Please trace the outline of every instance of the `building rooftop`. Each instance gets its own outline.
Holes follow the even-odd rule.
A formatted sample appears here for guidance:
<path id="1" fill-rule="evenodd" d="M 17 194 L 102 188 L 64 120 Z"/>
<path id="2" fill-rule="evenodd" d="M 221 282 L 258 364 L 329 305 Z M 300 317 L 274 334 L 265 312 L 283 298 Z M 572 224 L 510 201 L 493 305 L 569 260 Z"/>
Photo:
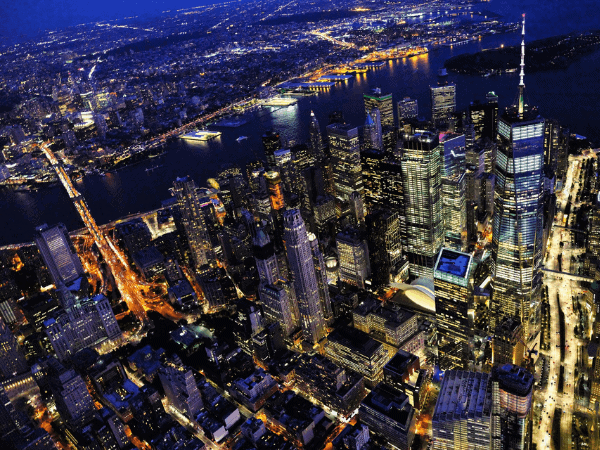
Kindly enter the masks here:
<path id="1" fill-rule="evenodd" d="M 329 335 L 328 341 L 333 342 L 348 348 L 369 358 L 377 352 L 382 345 L 382 344 L 373 339 L 366 333 L 357 329 L 345 326 L 347 327 L 339 327 Z"/>
<path id="2" fill-rule="evenodd" d="M 524 368 L 522 367 L 511 364 L 506 364 L 502 366 L 496 367 L 495 366 L 492 372 L 492 376 L 499 381 L 501 389 L 510 393 L 521 396 L 526 396 L 530 394 L 533 386 L 534 378 L 533 374 Z"/>
<path id="3" fill-rule="evenodd" d="M 450 370 L 445 373 L 437 400 L 433 417 L 433 422 L 446 421 L 463 420 L 469 418 L 478 418 L 490 416 L 491 406 L 491 391 L 488 387 L 489 375 L 485 373 L 463 371 L 461 370 Z"/>
<path id="4" fill-rule="evenodd" d="M 471 255 L 465 253 L 454 251 L 443 247 L 437 262 L 435 271 L 449 274 L 461 278 L 467 278 L 469 269 L 472 260 Z"/>

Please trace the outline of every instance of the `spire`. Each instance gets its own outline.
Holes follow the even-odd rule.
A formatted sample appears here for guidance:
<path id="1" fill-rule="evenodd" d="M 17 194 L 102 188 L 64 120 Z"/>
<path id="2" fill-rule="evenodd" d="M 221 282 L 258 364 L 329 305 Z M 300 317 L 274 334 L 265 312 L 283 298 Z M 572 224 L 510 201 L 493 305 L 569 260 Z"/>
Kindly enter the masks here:
<path id="1" fill-rule="evenodd" d="M 524 73 L 525 65 L 525 13 L 523 13 L 522 26 L 522 36 L 521 51 L 520 74 L 519 91 L 518 110 L 519 118 L 523 119 L 524 109 L 524 90 L 525 86 L 524 81 L 525 71 Z"/>

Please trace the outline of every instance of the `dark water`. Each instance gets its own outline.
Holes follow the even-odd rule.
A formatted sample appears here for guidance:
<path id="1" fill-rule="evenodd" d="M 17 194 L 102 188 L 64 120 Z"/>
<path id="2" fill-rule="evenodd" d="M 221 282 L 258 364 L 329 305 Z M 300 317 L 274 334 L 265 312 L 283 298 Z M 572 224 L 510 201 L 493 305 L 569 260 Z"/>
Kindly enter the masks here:
<path id="1" fill-rule="evenodd" d="M 302 142 L 307 140 L 310 111 L 314 110 L 323 130 L 327 122 L 327 115 L 334 110 L 342 109 L 347 122 L 360 126 L 364 120 L 362 94 L 375 87 L 393 93 L 395 102 L 407 95 L 418 99 L 421 116 L 429 117 L 430 109 L 428 87 L 436 82 L 437 72 L 447 58 L 455 54 L 520 43 L 520 35 L 513 34 L 488 37 L 479 42 L 450 48 L 445 47 L 414 58 L 387 62 L 385 66 L 357 76 L 315 96 L 300 99 L 296 105 L 271 112 L 264 110 L 251 115 L 247 124 L 237 128 L 220 128 L 223 137 L 204 143 L 172 142 L 164 155 L 101 177 L 89 176 L 77 185 L 86 199 L 92 213 L 100 224 L 130 213 L 153 209 L 170 196 L 168 189 L 177 176 L 190 175 L 200 185 L 207 185 L 206 179 L 215 176 L 222 164 L 232 162 L 242 165 L 263 155 L 260 137 L 267 129 L 276 129 L 288 141 Z M 571 130 L 600 143 L 599 119 L 600 91 L 599 87 L 600 52 L 596 52 L 571 65 L 567 70 L 526 74 L 528 102 L 537 106 L 544 117 L 557 119 Z M 82 227 L 82 223 L 62 187 L 50 189 L 26 193 L 0 191 L 1 230 L 0 245 L 31 240 L 34 228 L 42 222 L 54 223 L 62 220 L 70 230 Z M 527 12 L 527 40 L 596 27 L 596 1 L 579 2 L 495 0 L 484 5 L 486 9 L 502 14 L 509 20 L 519 20 L 521 12 Z M 501 108 L 514 102 L 518 80 L 516 74 L 484 78 L 449 74 L 449 80 L 456 83 L 458 108 L 464 108 L 475 99 L 484 100 L 486 92 L 495 91 L 499 98 Z M 235 138 L 243 135 L 249 138 L 238 143 Z M 145 168 L 164 165 L 150 173 Z"/>

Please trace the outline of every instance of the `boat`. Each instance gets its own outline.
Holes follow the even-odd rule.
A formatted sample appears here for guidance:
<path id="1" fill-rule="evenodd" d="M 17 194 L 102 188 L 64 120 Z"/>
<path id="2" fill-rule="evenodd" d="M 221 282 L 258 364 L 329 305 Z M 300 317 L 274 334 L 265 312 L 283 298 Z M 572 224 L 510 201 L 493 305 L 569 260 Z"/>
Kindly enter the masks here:
<path id="1" fill-rule="evenodd" d="M 239 143 L 244 140 L 248 139 L 247 136 L 241 136 L 239 137 L 235 140 Z"/>
<path id="2" fill-rule="evenodd" d="M 201 130 L 197 130 L 199 131 L 194 131 L 180 136 L 180 138 L 186 140 L 207 141 L 221 136 L 222 133 L 217 131 Z"/>

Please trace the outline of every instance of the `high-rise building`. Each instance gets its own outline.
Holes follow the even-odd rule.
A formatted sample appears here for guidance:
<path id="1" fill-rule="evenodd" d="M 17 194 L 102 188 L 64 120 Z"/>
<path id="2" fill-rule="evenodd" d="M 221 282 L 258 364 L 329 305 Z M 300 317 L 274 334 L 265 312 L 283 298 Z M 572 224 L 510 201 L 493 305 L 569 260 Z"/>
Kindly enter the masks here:
<path id="1" fill-rule="evenodd" d="M 284 223 L 284 234 L 291 277 L 294 285 L 300 316 L 300 321 L 305 341 L 311 345 L 321 340 L 325 334 L 325 326 L 314 262 L 309 239 L 304 222 L 298 209 L 286 210 L 283 217 Z"/>
<path id="2" fill-rule="evenodd" d="M 311 111 L 311 122 L 309 126 L 310 145 L 312 152 L 314 158 L 319 161 L 323 160 L 325 156 L 325 147 L 319 123 L 313 111 Z"/>
<path id="3" fill-rule="evenodd" d="M 458 370 L 450 370 L 445 372 L 436 403 L 432 420 L 433 432 L 433 450 L 488 450 L 495 447 L 491 447 L 491 427 L 492 397 L 490 391 L 489 375 L 485 373 L 469 372 Z"/>
<path id="4" fill-rule="evenodd" d="M 364 149 L 371 148 L 379 150 L 383 149 L 382 131 L 380 114 L 379 109 L 375 108 L 366 114 L 366 119 L 363 128 Z"/>
<path id="5" fill-rule="evenodd" d="M 260 281 L 261 285 L 272 284 L 281 278 L 274 247 L 274 245 L 269 238 L 267 234 L 262 227 L 258 227 L 253 242 L 253 253 Z"/>
<path id="6" fill-rule="evenodd" d="M 263 310 L 264 316 L 266 321 L 272 323 L 279 323 L 282 329 L 284 336 L 289 336 L 298 327 L 300 314 L 298 308 L 294 286 L 289 282 L 282 280 L 278 280 L 271 284 L 262 285 L 259 289 L 259 295 Z"/>
<path id="7" fill-rule="evenodd" d="M 383 127 L 387 126 L 394 127 L 394 122 L 393 99 L 391 93 L 383 94 L 380 89 L 376 88 L 369 94 L 363 94 L 365 113 L 368 114 L 376 107 L 380 113 L 381 125 Z"/>
<path id="8" fill-rule="evenodd" d="M 441 153 L 439 147 L 439 139 L 437 135 L 426 132 L 413 135 L 404 135 L 402 154 L 400 162 L 402 174 L 406 238 L 406 251 L 410 265 L 409 269 L 412 277 L 424 276 L 432 278 L 434 263 L 439 251 L 443 244 L 444 234 L 442 211 L 441 184 Z"/>
<path id="9" fill-rule="evenodd" d="M 456 110 L 456 87 L 454 83 L 446 83 L 435 86 L 431 86 L 430 88 L 432 111 L 432 120 L 436 125 L 448 123 L 449 118 Z"/>
<path id="10" fill-rule="evenodd" d="M 329 145 L 332 161 L 332 169 L 334 181 L 335 193 L 336 197 L 343 201 L 348 201 L 352 192 L 356 191 L 364 196 L 364 190 L 360 157 L 360 150 L 358 128 L 347 125 L 333 124 L 327 127 L 327 133 L 329 141 Z"/>
<path id="11" fill-rule="evenodd" d="M 365 219 L 364 205 L 363 198 L 360 193 L 355 191 L 356 192 L 351 193 L 349 200 L 350 220 L 353 225 L 359 228 L 363 227 Z"/>
<path id="12" fill-rule="evenodd" d="M 186 235 L 194 264 L 198 268 L 204 265 L 214 263 L 214 257 L 201 205 L 200 196 L 193 180 L 188 176 L 175 179 L 173 190 L 178 202 Z"/>
<path id="13" fill-rule="evenodd" d="M 523 359 L 525 347 L 523 343 L 523 330 L 519 318 L 510 316 L 505 318 L 496 325 L 492 345 L 492 351 L 493 363 L 497 365 L 511 364 L 520 365 Z"/>
<path id="14" fill-rule="evenodd" d="M 390 281 L 390 274 L 393 267 L 400 261 L 402 256 L 401 241 L 401 229 L 400 218 L 398 212 L 381 209 L 371 213 L 366 217 L 367 238 L 372 276 L 372 286 L 376 288 L 381 288 L 387 286 Z"/>
<path id="15" fill-rule="evenodd" d="M 382 196 L 382 164 L 386 157 L 384 151 L 373 149 L 366 149 L 360 152 L 362 175 L 364 190 L 364 205 L 367 212 L 377 209 L 384 206 Z"/>
<path id="16" fill-rule="evenodd" d="M 512 364 L 506 364 L 502 366 L 495 366 L 492 370 L 491 376 L 492 396 L 492 448 L 506 450 L 526 450 L 531 449 L 531 417 L 534 377 L 530 372 L 523 368 Z"/>
<path id="17" fill-rule="evenodd" d="M 281 177 L 279 172 L 274 171 L 270 171 L 265 174 L 265 176 L 267 183 L 271 205 L 271 206 L 274 211 L 279 211 L 285 207 L 285 203 L 283 193 Z"/>
<path id="18" fill-rule="evenodd" d="M 465 136 L 452 133 L 441 133 L 440 138 L 440 143 L 442 147 L 442 210 L 444 225 L 444 246 L 461 251 L 466 250 L 467 226 L 466 197 L 466 179 Z"/>
<path id="19" fill-rule="evenodd" d="M 53 281 L 55 285 L 64 284 L 68 284 L 83 275 L 84 271 L 67 232 L 66 228 L 63 224 L 59 224 L 53 227 L 44 224 L 36 228 L 35 241 L 44 261 L 50 272 Z"/>
<path id="20" fill-rule="evenodd" d="M 473 332 L 473 302 L 471 273 L 473 266 L 471 255 L 454 251 L 446 248 L 441 248 L 434 272 L 434 278 L 438 343 L 439 366 L 443 370 L 458 368 L 467 368 L 468 363 L 471 359 L 469 345 L 472 340 Z"/>
<path id="21" fill-rule="evenodd" d="M 323 315 L 325 319 L 329 319 L 333 317 L 333 313 L 330 298 L 329 289 L 327 281 L 327 270 L 319 242 L 316 235 L 312 233 L 308 233 L 316 274 L 317 282 L 319 290 L 320 303 Z"/>
<path id="22" fill-rule="evenodd" d="M 371 271 L 369 259 L 369 253 L 367 244 L 357 229 L 349 227 L 337 234 L 336 238 L 336 242 L 339 259 L 339 272 L 340 280 L 344 282 L 358 287 L 364 289 L 366 280 L 370 275 Z"/>
<path id="23" fill-rule="evenodd" d="M 281 138 L 279 134 L 269 129 L 262 137 L 262 141 L 267 162 L 268 168 L 275 168 L 276 164 L 274 152 L 282 148 Z"/>
<path id="24" fill-rule="evenodd" d="M 498 124 L 498 145 L 495 169 L 496 180 L 492 246 L 492 291 L 490 325 L 492 330 L 503 316 L 518 316 L 521 321 L 526 341 L 539 329 L 540 323 L 539 319 L 542 272 L 544 209 L 544 136 L 545 122 L 535 109 L 526 104 L 524 98 L 524 25 L 523 21 L 522 59 L 518 103 L 506 109 Z"/>
<path id="25" fill-rule="evenodd" d="M 470 104 L 468 111 L 468 116 L 471 123 L 473 124 L 475 132 L 475 139 L 487 139 L 491 141 L 495 141 L 497 132 L 498 105 L 497 101 L 497 97 L 495 97 L 495 101 L 484 103 L 474 102 Z"/>
<path id="26" fill-rule="evenodd" d="M 74 426 L 81 426 L 89 422 L 93 419 L 96 410 L 91 396 L 82 377 L 73 370 L 65 368 L 59 361 L 54 358 L 49 358 L 47 361 L 50 388 L 54 397 L 57 410 L 65 421 Z"/>
<path id="27" fill-rule="evenodd" d="M 6 379 L 13 377 L 15 375 L 23 373 L 29 370 L 29 367 L 17 341 L 15 337 L 2 318 L 0 318 L 0 375 Z"/>
<path id="28" fill-rule="evenodd" d="M 405 97 L 404 99 L 398 102 L 398 118 L 399 122 L 401 122 L 418 118 L 418 103 L 416 99 L 412 99 L 409 97 Z"/>
<path id="29" fill-rule="evenodd" d="M 165 392 L 165 394 L 171 405 L 191 420 L 194 420 L 203 407 L 202 400 L 192 371 L 182 366 L 180 362 L 176 356 L 175 360 L 170 360 L 165 363 L 159 371 L 159 377 Z"/>

